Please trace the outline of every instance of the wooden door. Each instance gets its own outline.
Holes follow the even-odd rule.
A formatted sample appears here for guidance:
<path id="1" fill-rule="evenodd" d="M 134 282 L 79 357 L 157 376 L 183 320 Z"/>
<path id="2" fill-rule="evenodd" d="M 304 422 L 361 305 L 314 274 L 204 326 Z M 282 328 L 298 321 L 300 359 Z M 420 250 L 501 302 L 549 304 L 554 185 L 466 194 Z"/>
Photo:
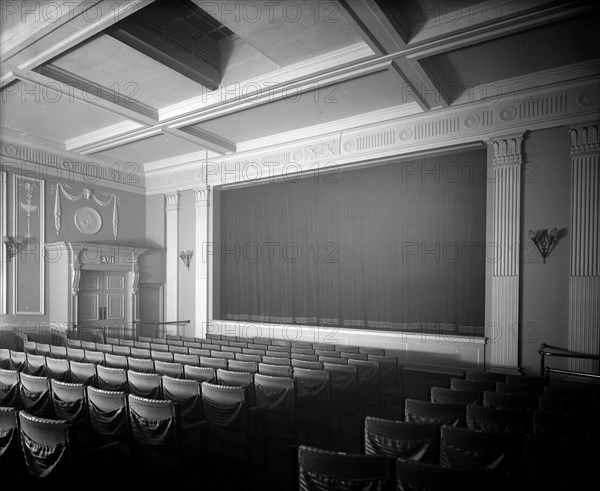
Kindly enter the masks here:
<path id="1" fill-rule="evenodd" d="M 126 320 L 126 273 L 105 271 L 82 270 L 80 279 L 78 301 L 78 327 L 96 327 L 108 331 L 120 332 L 125 328 Z"/>

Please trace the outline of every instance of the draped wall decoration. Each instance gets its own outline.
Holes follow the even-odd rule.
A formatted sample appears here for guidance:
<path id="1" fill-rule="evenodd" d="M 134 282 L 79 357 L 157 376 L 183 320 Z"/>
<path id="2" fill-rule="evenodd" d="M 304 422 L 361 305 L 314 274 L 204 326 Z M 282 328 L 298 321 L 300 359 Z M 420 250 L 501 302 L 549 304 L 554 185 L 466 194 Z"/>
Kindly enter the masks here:
<path id="1" fill-rule="evenodd" d="M 418 330 L 437 325 L 457 331 L 484 324 L 485 186 L 485 152 L 470 152 L 434 161 L 406 162 L 301 179 L 294 182 L 280 182 L 222 191 L 221 207 L 221 318 L 229 320 L 337 326 L 377 329 Z"/>
<path id="2" fill-rule="evenodd" d="M 95 201 L 99 206 L 106 207 L 113 203 L 112 228 L 114 240 L 117 240 L 118 230 L 118 205 L 120 201 L 117 194 L 105 192 L 101 194 L 109 198 L 103 201 L 95 195 L 94 191 L 85 187 L 79 195 L 69 193 L 66 189 L 71 189 L 71 185 L 58 183 L 50 188 L 55 195 L 55 204 L 54 208 L 55 226 L 57 234 L 60 234 L 61 225 L 62 219 L 61 194 L 70 201 L 78 201 L 82 198 Z"/>

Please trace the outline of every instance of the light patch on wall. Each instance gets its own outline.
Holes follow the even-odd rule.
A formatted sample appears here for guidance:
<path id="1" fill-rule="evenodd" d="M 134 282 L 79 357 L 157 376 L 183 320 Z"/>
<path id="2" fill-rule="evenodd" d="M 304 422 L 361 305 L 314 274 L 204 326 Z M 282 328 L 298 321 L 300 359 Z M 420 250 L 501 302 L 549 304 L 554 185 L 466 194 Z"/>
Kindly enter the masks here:
<path id="1" fill-rule="evenodd" d="M 12 183 L 13 195 L 13 236 L 22 238 L 22 246 L 12 260 L 13 296 L 13 314 L 44 315 L 44 256 L 43 251 L 45 239 L 45 183 L 42 179 L 13 175 Z"/>

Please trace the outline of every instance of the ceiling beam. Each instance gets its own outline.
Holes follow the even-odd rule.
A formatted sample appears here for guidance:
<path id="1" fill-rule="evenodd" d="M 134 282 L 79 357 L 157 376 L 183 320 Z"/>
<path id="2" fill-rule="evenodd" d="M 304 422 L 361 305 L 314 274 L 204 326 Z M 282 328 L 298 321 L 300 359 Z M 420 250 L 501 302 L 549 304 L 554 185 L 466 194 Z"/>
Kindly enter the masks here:
<path id="1" fill-rule="evenodd" d="M 150 4 L 153 0 L 114 0 L 109 2 L 103 1 L 87 1 L 77 6 L 70 12 L 66 22 L 64 16 L 60 17 L 60 22 L 51 22 L 49 26 L 37 31 L 32 31 L 30 35 L 19 39 L 17 43 L 7 48 L 7 56 L 2 55 L 2 60 L 5 64 L 1 66 L 0 81 L 0 88 L 14 80 L 16 75 L 5 67 L 9 65 L 22 70 L 30 70 L 46 62 L 79 44 L 138 10 Z M 44 11 L 51 2 L 35 2 L 36 10 L 32 15 L 42 16 Z M 12 2 L 22 8 L 25 2 Z M 59 2 L 52 2 L 52 6 L 60 6 Z M 64 6 L 70 3 L 65 1 Z"/>
<path id="2" fill-rule="evenodd" d="M 184 128 L 187 132 L 191 126 L 216 117 L 223 116 L 289 97 L 289 86 L 294 87 L 294 93 L 301 93 L 312 90 L 316 87 L 323 87 L 342 82 L 358 77 L 389 69 L 394 56 L 389 56 L 377 59 L 373 59 L 310 76 L 306 76 L 300 79 L 284 80 L 277 86 L 270 88 L 268 97 L 261 97 L 259 101 L 254 98 L 254 93 L 249 91 L 236 98 L 178 116 L 167 118 L 150 128 L 124 132 L 120 135 L 116 135 L 97 145 L 91 144 L 80 147 L 74 150 L 86 154 L 95 152 L 118 146 L 155 134 L 157 130 Z M 219 143 L 212 140 L 208 133 L 201 134 L 194 132 L 195 138 L 207 138 L 212 144 Z M 229 152 L 227 140 L 223 140 L 222 147 Z M 261 88 L 257 85 L 257 91 Z"/>
<path id="3" fill-rule="evenodd" d="M 139 123 L 150 126 L 158 123 L 158 119 L 139 112 L 136 108 L 130 108 L 109 99 L 108 93 L 104 94 L 102 98 L 97 92 L 91 93 L 84 88 L 79 88 L 30 70 L 23 70 L 12 66 L 10 69 L 17 79 L 42 86 L 48 89 L 55 90 L 68 97 L 111 112 L 115 114 Z"/>
<path id="4" fill-rule="evenodd" d="M 237 149 L 235 143 L 229 140 L 197 127 L 189 127 L 185 128 L 164 128 L 163 133 L 169 134 L 185 140 L 189 142 L 197 144 L 206 149 L 211 150 L 221 155 L 232 153 L 235 153 Z"/>
<path id="5" fill-rule="evenodd" d="M 377 54 L 384 55 L 401 52 L 407 48 L 407 32 L 401 32 L 400 23 L 388 18 L 377 3 L 373 0 L 366 0 L 358 2 L 347 0 L 338 0 L 345 17 L 359 33 L 363 39 Z M 425 112 L 435 106 L 447 107 L 449 103 L 426 73 L 421 67 L 414 67 L 419 61 L 411 61 L 399 55 L 391 65 L 391 70 L 396 73 L 404 85 L 403 93 L 416 101 Z"/>

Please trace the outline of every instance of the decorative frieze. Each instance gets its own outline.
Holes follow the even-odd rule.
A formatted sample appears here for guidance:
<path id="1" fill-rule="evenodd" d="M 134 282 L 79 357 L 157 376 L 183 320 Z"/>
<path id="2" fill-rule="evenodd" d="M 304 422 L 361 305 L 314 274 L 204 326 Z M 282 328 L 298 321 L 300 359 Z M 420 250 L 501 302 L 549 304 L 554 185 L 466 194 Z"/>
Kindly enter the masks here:
<path id="1" fill-rule="evenodd" d="M 111 165 L 101 161 L 74 160 L 52 152 L 10 142 L 1 142 L 0 147 L 0 153 L 2 165 L 11 168 L 14 172 L 35 173 L 38 178 L 45 179 L 70 181 L 79 180 L 86 183 L 95 182 L 101 185 L 113 186 L 120 185 L 139 189 L 145 187 L 145 182 L 142 170 L 137 165 L 131 164 L 121 165 L 115 164 Z"/>

